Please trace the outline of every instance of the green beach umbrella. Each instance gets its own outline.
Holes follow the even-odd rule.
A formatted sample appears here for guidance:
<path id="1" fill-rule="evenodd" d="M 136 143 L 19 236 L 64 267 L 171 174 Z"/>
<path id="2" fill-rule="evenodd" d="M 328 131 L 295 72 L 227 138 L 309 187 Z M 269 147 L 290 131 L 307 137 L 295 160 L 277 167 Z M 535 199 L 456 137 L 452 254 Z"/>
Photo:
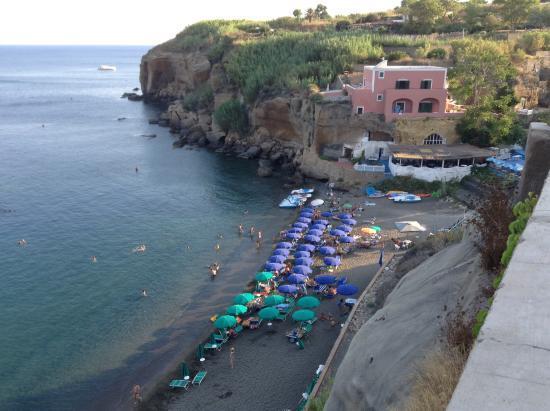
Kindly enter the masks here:
<path id="1" fill-rule="evenodd" d="M 267 296 L 264 300 L 264 305 L 269 307 L 270 306 L 274 306 L 282 303 L 286 300 L 285 299 L 283 296 L 275 294 Z"/>
<path id="2" fill-rule="evenodd" d="M 230 306 L 226 309 L 226 313 L 232 315 L 241 315 L 247 312 L 248 308 L 246 306 L 236 304 L 238 305 L 234 305 Z"/>
<path id="3" fill-rule="evenodd" d="M 372 226 L 369 228 L 371 228 L 377 232 L 380 232 L 382 230 L 381 227 L 377 226 Z"/>
<path id="4" fill-rule="evenodd" d="M 305 309 L 295 311 L 292 315 L 292 318 L 296 321 L 307 321 L 312 319 L 315 317 L 315 313 L 313 311 Z"/>
<path id="5" fill-rule="evenodd" d="M 257 274 L 256 273 L 255 280 L 259 282 L 264 282 L 269 280 L 273 277 L 273 273 L 269 272 L 261 272 Z"/>
<path id="6" fill-rule="evenodd" d="M 236 323 L 236 318 L 233 316 L 228 315 L 224 315 L 219 317 L 218 317 L 214 323 L 214 327 L 219 329 L 223 329 L 233 327 Z"/>
<path id="7" fill-rule="evenodd" d="M 353 207 L 353 205 L 349 203 L 345 203 L 343 206 L 344 209 L 352 209 Z"/>
<path id="8" fill-rule="evenodd" d="M 301 308 L 314 308 L 319 306 L 320 305 L 320 301 L 316 297 L 310 296 L 306 296 L 299 299 L 297 305 Z"/>
<path id="9" fill-rule="evenodd" d="M 276 308 L 272 307 L 266 307 L 262 309 L 261 309 L 258 314 L 261 319 L 266 320 L 272 320 L 276 318 L 279 314 L 279 312 Z"/>
<path id="10" fill-rule="evenodd" d="M 233 302 L 235 304 L 241 305 L 245 305 L 247 304 L 254 299 L 254 295 L 250 293 L 242 293 L 234 297 Z"/>

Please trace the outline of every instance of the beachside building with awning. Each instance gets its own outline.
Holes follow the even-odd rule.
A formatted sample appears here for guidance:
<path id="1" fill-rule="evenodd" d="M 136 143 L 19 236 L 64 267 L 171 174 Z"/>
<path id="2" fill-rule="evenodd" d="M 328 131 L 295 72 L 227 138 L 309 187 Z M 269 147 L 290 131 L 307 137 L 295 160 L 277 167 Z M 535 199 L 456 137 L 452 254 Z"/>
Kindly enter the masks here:
<path id="1" fill-rule="evenodd" d="M 494 155 L 492 150 L 477 147 L 467 144 L 445 145 L 446 144 L 432 145 L 397 145 L 389 144 L 390 156 L 389 167 L 390 171 L 393 176 L 408 176 L 427 181 L 443 181 L 460 180 L 464 177 L 470 174 L 473 166 L 486 166 L 486 159 Z"/>

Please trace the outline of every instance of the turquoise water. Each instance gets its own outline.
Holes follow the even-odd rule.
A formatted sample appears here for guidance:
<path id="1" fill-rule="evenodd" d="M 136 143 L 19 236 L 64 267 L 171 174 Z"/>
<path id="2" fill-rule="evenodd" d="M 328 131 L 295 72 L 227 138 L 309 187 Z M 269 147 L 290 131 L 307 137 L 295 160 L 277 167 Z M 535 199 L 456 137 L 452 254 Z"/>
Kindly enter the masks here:
<path id="1" fill-rule="evenodd" d="M 270 238 L 291 214 L 275 207 L 284 193 L 280 181 L 255 178 L 255 164 L 205 151 L 172 149 L 172 138 L 167 131 L 146 122 L 157 113 L 154 107 L 121 99 L 120 95 L 138 85 L 139 61 L 147 47 L 0 47 L 0 282 L 0 408 L 22 410 L 125 409 L 132 385 L 139 382 L 147 390 L 208 328 L 208 316 L 229 303 L 231 295 L 242 288 L 269 250 L 255 250 L 252 240 L 235 235 L 238 223 L 261 227 Z M 215 260 L 222 261 L 222 274 L 212 283 L 205 267 Z M 97 72 L 98 64 L 117 65 L 117 72 Z M 144 254 L 132 254 L 132 249 L 143 242 L 148 248 Z M 24 238 L 29 244 L 23 248 L 16 241 Z M 139 297 L 143 287 L 148 291 L 148 298 Z M 219 254 L 213 250 L 217 241 L 222 245 Z M 139 134 L 157 133 L 153 140 Z M 92 265 L 90 256 L 97 255 L 98 262 Z"/>

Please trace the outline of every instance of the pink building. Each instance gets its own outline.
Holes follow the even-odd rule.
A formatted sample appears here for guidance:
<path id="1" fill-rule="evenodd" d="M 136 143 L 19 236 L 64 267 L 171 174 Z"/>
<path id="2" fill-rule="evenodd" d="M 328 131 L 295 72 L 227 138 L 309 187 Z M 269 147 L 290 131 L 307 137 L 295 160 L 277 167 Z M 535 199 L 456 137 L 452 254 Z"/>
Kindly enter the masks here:
<path id="1" fill-rule="evenodd" d="M 447 69 L 443 67 L 431 66 L 387 66 L 388 61 L 384 60 L 375 66 L 364 66 L 362 84 L 351 85 L 347 84 L 345 88 L 351 98 L 354 114 L 371 113 L 384 114 L 386 122 L 402 117 L 410 118 L 419 117 L 445 117 L 453 114 L 447 109 L 447 90 L 446 77 Z"/>

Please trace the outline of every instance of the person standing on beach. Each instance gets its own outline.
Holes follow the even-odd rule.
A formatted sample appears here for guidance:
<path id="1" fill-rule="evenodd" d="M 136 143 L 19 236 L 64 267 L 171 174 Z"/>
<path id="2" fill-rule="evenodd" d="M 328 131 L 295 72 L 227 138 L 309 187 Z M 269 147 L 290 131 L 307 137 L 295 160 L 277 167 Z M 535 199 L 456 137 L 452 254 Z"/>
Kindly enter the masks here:
<path id="1" fill-rule="evenodd" d="M 235 368 L 234 367 L 234 364 L 235 348 L 233 347 L 230 348 L 229 359 L 231 369 Z"/>

